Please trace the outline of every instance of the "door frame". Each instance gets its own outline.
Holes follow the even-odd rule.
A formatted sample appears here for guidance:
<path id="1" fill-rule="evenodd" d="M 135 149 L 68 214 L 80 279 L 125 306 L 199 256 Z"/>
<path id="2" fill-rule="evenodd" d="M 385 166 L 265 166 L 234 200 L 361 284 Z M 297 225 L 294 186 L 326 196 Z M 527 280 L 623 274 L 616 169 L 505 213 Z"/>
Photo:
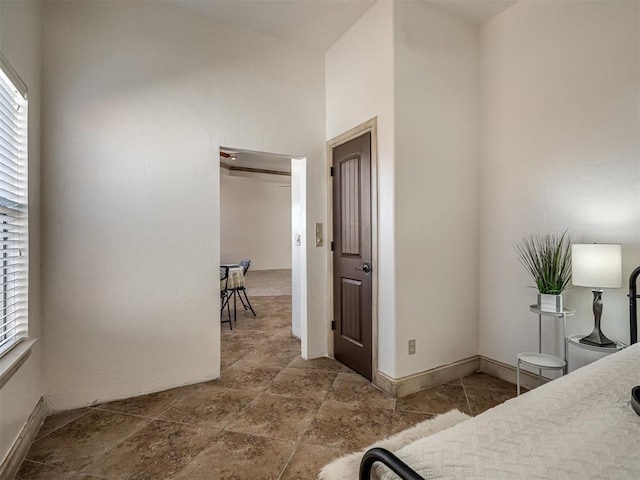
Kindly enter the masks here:
<path id="1" fill-rule="evenodd" d="M 327 227 L 328 251 L 328 310 L 329 314 L 328 321 L 328 352 L 330 357 L 334 359 L 334 347 L 333 332 L 331 325 L 334 310 L 333 253 L 330 247 L 330 243 L 333 238 L 333 181 L 329 170 L 333 167 L 333 149 L 367 133 L 371 133 L 371 236 L 372 258 L 372 319 L 372 383 L 378 386 L 378 252 L 378 182 L 377 117 L 373 117 L 357 126 L 331 139 L 326 142 L 327 174 L 327 201 L 328 223 Z"/>

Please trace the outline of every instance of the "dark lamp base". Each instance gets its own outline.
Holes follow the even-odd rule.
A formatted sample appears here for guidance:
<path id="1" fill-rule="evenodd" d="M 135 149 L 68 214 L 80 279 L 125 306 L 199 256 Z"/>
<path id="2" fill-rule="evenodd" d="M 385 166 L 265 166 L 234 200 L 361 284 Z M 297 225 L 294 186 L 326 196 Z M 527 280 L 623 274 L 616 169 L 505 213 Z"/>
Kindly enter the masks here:
<path id="1" fill-rule="evenodd" d="M 595 323 L 593 331 L 587 336 L 582 338 L 579 342 L 584 344 L 603 347 L 608 346 L 615 345 L 615 343 L 606 337 L 602 332 L 600 328 L 601 322 L 601 316 L 603 308 L 602 293 L 603 293 L 601 289 L 594 289 L 592 292 L 594 297 L 593 302 L 593 310 Z"/>
<path id="2" fill-rule="evenodd" d="M 598 329 L 594 329 L 591 334 L 579 340 L 580 343 L 596 346 L 612 346 L 616 344 L 608 338 Z"/>

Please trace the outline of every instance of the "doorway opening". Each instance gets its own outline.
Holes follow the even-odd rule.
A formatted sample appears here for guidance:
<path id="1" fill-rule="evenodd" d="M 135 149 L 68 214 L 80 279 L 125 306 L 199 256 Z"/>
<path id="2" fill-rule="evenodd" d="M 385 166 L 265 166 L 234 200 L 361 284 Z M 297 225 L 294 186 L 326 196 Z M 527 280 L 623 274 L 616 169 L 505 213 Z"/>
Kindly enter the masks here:
<path id="1" fill-rule="evenodd" d="M 306 246 L 305 237 L 306 159 L 284 154 L 258 152 L 234 147 L 220 146 L 220 256 L 221 274 L 226 265 L 228 278 L 221 283 L 221 306 L 227 304 L 220 313 L 221 325 L 221 371 L 241 360 L 258 364 L 278 366 L 300 355 L 304 337 L 306 314 Z"/>

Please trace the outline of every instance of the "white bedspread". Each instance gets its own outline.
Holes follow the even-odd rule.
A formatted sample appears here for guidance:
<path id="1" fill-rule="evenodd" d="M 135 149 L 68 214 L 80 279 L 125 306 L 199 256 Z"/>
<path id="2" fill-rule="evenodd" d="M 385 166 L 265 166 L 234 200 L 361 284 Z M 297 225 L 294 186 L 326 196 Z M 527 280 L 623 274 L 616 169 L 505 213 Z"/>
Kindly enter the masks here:
<path id="1" fill-rule="evenodd" d="M 449 429 L 417 441 L 394 453 L 426 479 L 546 479 L 553 480 L 576 479 L 640 479 L 640 417 L 630 408 L 631 387 L 640 384 L 640 344 L 636 344 L 498 406 L 473 419 L 461 423 Z M 377 472 L 383 480 L 398 479 L 392 474 L 377 466 Z"/>

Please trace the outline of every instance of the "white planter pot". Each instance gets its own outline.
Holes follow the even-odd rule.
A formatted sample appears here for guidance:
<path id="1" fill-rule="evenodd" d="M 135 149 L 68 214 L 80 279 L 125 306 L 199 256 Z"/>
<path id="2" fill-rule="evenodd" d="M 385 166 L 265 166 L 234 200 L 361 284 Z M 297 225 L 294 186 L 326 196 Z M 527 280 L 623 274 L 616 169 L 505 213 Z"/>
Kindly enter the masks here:
<path id="1" fill-rule="evenodd" d="M 542 311 L 551 312 L 556 312 L 558 313 L 563 311 L 563 300 L 562 295 L 538 294 L 538 306 Z"/>

